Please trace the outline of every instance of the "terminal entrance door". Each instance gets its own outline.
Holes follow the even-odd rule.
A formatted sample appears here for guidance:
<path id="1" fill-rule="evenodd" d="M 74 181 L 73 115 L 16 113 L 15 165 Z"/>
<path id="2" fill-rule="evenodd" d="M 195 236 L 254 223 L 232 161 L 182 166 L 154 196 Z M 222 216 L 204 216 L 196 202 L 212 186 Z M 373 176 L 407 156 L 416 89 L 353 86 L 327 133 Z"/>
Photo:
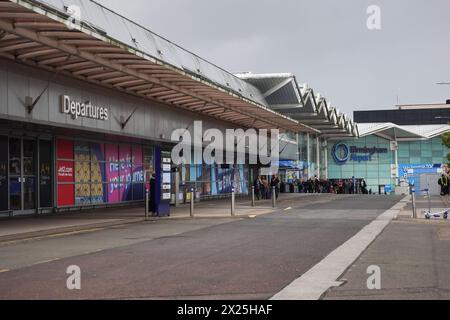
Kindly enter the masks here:
<path id="1" fill-rule="evenodd" d="M 36 177 L 37 145 L 36 140 L 31 139 L 10 137 L 9 142 L 9 180 L 10 210 L 15 215 L 35 213 L 36 208 Z"/>

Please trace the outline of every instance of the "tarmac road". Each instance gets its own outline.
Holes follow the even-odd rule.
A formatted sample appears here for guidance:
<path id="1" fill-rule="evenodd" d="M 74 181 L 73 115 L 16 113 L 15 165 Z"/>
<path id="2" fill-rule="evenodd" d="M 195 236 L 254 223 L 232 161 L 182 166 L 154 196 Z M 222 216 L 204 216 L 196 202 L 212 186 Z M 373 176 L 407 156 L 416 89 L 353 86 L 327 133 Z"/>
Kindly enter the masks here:
<path id="1" fill-rule="evenodd" d="M 0 245 L 0 299 L 266 299 L 270 298 L 319 262 L 331 252 L 352 237 L 381 214 L 396 204 L 402 198 L 381 196 L 348 196 L 322 195 L 309 198 L 302 197 L 284 202 L 278 212 L 253 219 L 232 220 L 228 219 L 169 221 L 126 226 L 77 234 Z M 73 264 L 81 268 L 81 290 L 69 291 L 66 286 L 67 268 Z"/>

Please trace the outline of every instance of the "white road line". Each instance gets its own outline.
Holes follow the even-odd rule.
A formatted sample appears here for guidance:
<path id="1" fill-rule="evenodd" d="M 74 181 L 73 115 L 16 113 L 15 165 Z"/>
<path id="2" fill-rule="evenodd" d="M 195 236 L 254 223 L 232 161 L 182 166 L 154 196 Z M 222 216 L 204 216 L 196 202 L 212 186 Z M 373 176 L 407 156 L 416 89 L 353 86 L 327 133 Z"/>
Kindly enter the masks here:
<path id="1" fill-rule="evenodd" d="M 401 210 L 408 203 L 404 202 L 400 202 L 393 207 L 382 214 L 374 221 L 364 228 L 356 235 L 330 254 L 323 260 L 272 298 L 271 300 L 318 300 L 331 288 L 343 284 L 337 281 L 346 271 L 360 256 L 391 222 L 391 221 L 397 217 Z"/>

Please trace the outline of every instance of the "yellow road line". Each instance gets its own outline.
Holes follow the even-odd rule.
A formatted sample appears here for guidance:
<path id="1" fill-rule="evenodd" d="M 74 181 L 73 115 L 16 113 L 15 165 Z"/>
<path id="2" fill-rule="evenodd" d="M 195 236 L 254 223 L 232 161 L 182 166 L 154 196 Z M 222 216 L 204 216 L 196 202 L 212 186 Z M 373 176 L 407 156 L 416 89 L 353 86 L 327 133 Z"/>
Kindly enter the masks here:
<path id="1" fill-rule="evenodd" d="M 107 228 L 92 228 L 94 229 L 90 229 L 61 233 L 54 234 L 43 236 L 33 237 L 22 239 L 10 241 L 2 242 L 0 242 L 0 246 L 9 245 L 35 240 L 36 241 L 47 239 L 56 238 L 66 236 L 76 235 L 86 233 L 91 233 L 93 232 L 105 230 Z"/>
<path id="2" fill-rule="evenodd" d="M 0 273 L 5 273 L 11 271 L 8 269 L 0 269 Z"/>
<path id="3" fill-rule="evenodd" d="M 33 265 L 37 265 L 49 263 L 61 260 L 60 258 L 54 258 L 56 259 L 52 259 L 38 262 L 33 264 Z"/>

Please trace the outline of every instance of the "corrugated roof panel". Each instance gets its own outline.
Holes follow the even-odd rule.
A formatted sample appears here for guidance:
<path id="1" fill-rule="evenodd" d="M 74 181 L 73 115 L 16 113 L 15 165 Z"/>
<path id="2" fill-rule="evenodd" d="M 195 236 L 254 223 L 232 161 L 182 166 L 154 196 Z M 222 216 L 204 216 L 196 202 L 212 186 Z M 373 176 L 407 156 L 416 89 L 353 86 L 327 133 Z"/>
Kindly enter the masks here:
<path id="1" fill-rule="evenodd" d="M 215 84 L 225 89 L 231 90 L 235 93 L 247 99 L 267 107 L 267 103 L 259 90 L 249 83 L 236 77 L 232 74 L 175 44 L 122 16 L 90 0 L 33 0 L 33 2 L 41 3 L 50 6 L 63 14 L 67 14 L 65 7 L 73 6 L 77 6 L 81 9 L 82 21 L 106 32 L 106 36 L 114 41 L 118 41 L 129 47 L 177 68 L 188 72 L 211 81 Z"/>
<path id="2" fill-rule="evenodd" d="M 295 89 L 292 85 L 293 84 L 290 84 L 283 87 L 266 98 L 266 101 L 271 105 L 295 104 L 301 105 L 300 104 L 302 103 L 298 99 Z"/>

